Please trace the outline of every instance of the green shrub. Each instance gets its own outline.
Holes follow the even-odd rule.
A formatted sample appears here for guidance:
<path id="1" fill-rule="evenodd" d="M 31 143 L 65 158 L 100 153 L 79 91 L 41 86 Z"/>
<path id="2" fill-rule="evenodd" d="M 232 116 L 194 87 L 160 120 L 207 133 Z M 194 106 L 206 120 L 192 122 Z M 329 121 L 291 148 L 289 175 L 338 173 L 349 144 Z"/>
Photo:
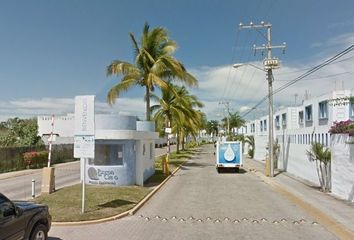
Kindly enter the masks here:
<path id="1" fill-rule="evenodd" d="M 40 168 L 46 165 L 46 164 L 48 160 L 48 151 L 40 151 L 36 152 L 33 151 L 29 152 L 25 152 L 23 155 L 23 159 L 26 166 L 26 167 L 31 168 Z"/>
<path id="2" fill-rule="evenodd" d="M 195 141 L 191 141 L 186 144 L 186 148 L 193 148 L 197 147 L 197 143 Z"/>
<path id="3" fill-rule="evenodd" d="M 250 158 L 253 158 L 254 156 L 254 149 L 253 148 L 249 148 L 248 150 L 248 154 Z"/>

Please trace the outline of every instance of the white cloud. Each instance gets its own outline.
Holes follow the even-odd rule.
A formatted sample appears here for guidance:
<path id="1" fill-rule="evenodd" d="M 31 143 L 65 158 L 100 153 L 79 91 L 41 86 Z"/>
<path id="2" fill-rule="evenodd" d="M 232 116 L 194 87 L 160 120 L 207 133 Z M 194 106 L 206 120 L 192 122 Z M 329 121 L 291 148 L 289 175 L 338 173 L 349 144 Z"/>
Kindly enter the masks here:
<path id="1" fill-rule="evenodd" d="M 218 119 L 217 114 L 223 113 L 225 106 L 218 104 L 221 101 L 229 101 L 232 111 L 239 111 L 241 114 L 251 109 L 263 98 L 267 96 L 268 92 L 268 86 L 264 72 L 258 70 L 250 66 L 246 66 L 235 69 L 231 66 L 203 67 L 190 71 L 196 76 L 199 81 L 199 89 L 190 90 L 208 105 L 212 103 L 211 107 L 207 107 L 203 110 L 207 113 L 209 119 Z M 274 95 L 274 105 L 279 107 L 292 105 L 296 103 L 299 104 L 304 99 L 306 90 L 312 96 L 318 96 L 340 88 L 350 89 L 354 89 L 354 70 L 351 69 L 354 64 L 354 52 L 351 52 L 337 61 L 323 68 Z M 328 48 L 323 51 L 314 59 L 312 58 L 307 61 L 303 61 L 302 64 L 282 65 L 280 69 L 274 70 L 274 76 L 273 91 L 274 91 L 300 76 L 311 68 L 323 62 L 346 48 L 350 44 L 354 43 L 354 33 L 348 33 L 329 39 L 325 44 L 334 48 Z M 267 108 L 268 100 L 266 100 L 253 112 L 264 115 L 267 114 Z M 259 62 L 253 62 L 250 64 L 259 65 Z"/>
<path id="2" fill-rule="evenodd" d="M 40 99 L 20 99 L 13 101 L 0 101 L 0 121 L 4 121 L 10 118 L 17 117 L 24 118 L 28 118 L 35 117 L 39 115 L 62 115 L 74 112 L 75 104 L 74 98 L 44 98 Z M 96 113 L 122 113 L 122 114 L 138 116 L 144 119 L 145 103 L 139 98 L 119 98 L 113 106 L 109 106 L 107 103 L 98 101 L 95 102 Z"/>
<path id="3" fill-rule="evenodd" d="M 250 66 L 246 66 L 236 69 L 232 68 L 232 62 L 230 65 L 216 66 L 210 67 L 206 66 L 189 70 L 191 73 L 196 76 L 199 81 L 199 88 L 190 89 L 191 93 L 197 95 L 199 99 L 204 102 L 205 106 L 202 110 L 206 113 L 209 120 L 223 118 L 225 114 L 225 106 L 219 101 L 229 101 L 231 112 L 239 111 L 241 115 L 253 108 L 259 101 L 267 95 L 268 89 L 265 73 Z M 304 99 L 305 91 L 308 91 L 310 95 L 317 96 L 339 88 L 343 85 L 345 89 L 350 89 L 354 88 L 354 70 L 351 69 L 354 64 L 354 52 L 351 52 L 334 63 L 327 66 L 280 92 L 274 95 L 274 106 L 287 106 L 295 103 L 295 99 L 298 104 Z M 74 111 L 74 98 L 39 98 L 37 99 L 21 99 L 10 101 L 0 101 L 0 120 L 3 121 L 10 117 L 30 117 L 39 115 L 64 114 Z M 354 33 L 347 33 L 328 40 L 324 43 L 317 43 L 330 45 L 336 47 L 330 48 L 325 48 L 319 55 L 311 57 L 306 61 L 302 61 L 302 64 L 282 64 L 281 68 L 273 71 L 275 80 L 273 88 L 275 90 L 304 73 L 309 69 L 328 59 L 354 42 Z M 96 101 L 96 112 L 103 113 L 116 113 L 118 112 L 130 115 L 136 115 L 144 119 L 145 111 L 145 104 L 140 96 L 136 98 L 118 98 L 116 104 L 111 107 L 105 102 Z M 267 115 L 267 100 L 248 115 L 253 117 L 259 114 Z M 261 62 L 250 62 L 253 64 L 260 66 Z"/>

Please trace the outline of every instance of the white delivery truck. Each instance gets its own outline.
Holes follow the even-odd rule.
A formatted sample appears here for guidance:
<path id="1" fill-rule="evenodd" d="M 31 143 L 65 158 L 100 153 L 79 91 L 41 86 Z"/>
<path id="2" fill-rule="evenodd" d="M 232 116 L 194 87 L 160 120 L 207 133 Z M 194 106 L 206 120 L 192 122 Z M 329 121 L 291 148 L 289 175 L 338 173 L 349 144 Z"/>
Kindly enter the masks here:
<path id="1" fill-rule="evenodd" d="M 227 168 L 231 168 L 235 169 L 236 172 L 239 172 L 240 166 L 241 168 L 243 163 L 242 160 L 242 146 L 241 142 L 237 141 L 218 141 L 216 144 L 216 168 L 219 174 L 221 169 Z"/>

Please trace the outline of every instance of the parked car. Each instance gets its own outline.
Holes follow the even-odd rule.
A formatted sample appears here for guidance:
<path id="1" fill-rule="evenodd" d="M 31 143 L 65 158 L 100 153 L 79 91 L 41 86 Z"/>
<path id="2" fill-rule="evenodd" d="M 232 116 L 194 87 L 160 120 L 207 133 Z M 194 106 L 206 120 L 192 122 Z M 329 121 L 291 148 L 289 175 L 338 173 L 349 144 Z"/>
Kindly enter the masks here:
<path id="1" fill-rule="evenodd" d="M 0 240 L 24 239 L 35 240 L 46 240 L 48 237 L 48 232 L 51 226 L 51 217 L 48 210 L 48 206 L 31 202 L 25 201 L 10 201 L 7 197 L 0 193 Z"/>

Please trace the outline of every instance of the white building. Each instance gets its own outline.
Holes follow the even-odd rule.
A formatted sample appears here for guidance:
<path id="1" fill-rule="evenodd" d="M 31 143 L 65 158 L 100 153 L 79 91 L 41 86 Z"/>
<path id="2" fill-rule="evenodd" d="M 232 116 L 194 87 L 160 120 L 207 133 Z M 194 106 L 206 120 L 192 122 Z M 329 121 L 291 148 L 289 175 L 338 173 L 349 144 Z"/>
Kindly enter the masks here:
<path id="1" fill-rule="evenodd" d="M 345 121 L 349 119 L 354 120 L 354 105 L 345 99 L 354 95 L 354 90 L 338 90 L 316 97 L 310 99 L 304 100 L 301 106 L 289 107 L 275 111 L 273 118 L 274 126 L 274 136 L 280 147 L 278 158 L 278 168 L 293 174 L 317 184 L 318 180 L 315 164 L 309 161 L 305 152 L 309 149 L 311 143 L 315 141 L 329 147 L 331 139 L 329 130 L 335 121 Z M 266 159 L 267 155 L 268 137 L 269 130 L 268 115 L 263 117 L 247 122 L 245 126 L 239 129 L 239 133 L 254 136 L 255 142 L 255 150 L 254 159 L 262 161 Z"/>

